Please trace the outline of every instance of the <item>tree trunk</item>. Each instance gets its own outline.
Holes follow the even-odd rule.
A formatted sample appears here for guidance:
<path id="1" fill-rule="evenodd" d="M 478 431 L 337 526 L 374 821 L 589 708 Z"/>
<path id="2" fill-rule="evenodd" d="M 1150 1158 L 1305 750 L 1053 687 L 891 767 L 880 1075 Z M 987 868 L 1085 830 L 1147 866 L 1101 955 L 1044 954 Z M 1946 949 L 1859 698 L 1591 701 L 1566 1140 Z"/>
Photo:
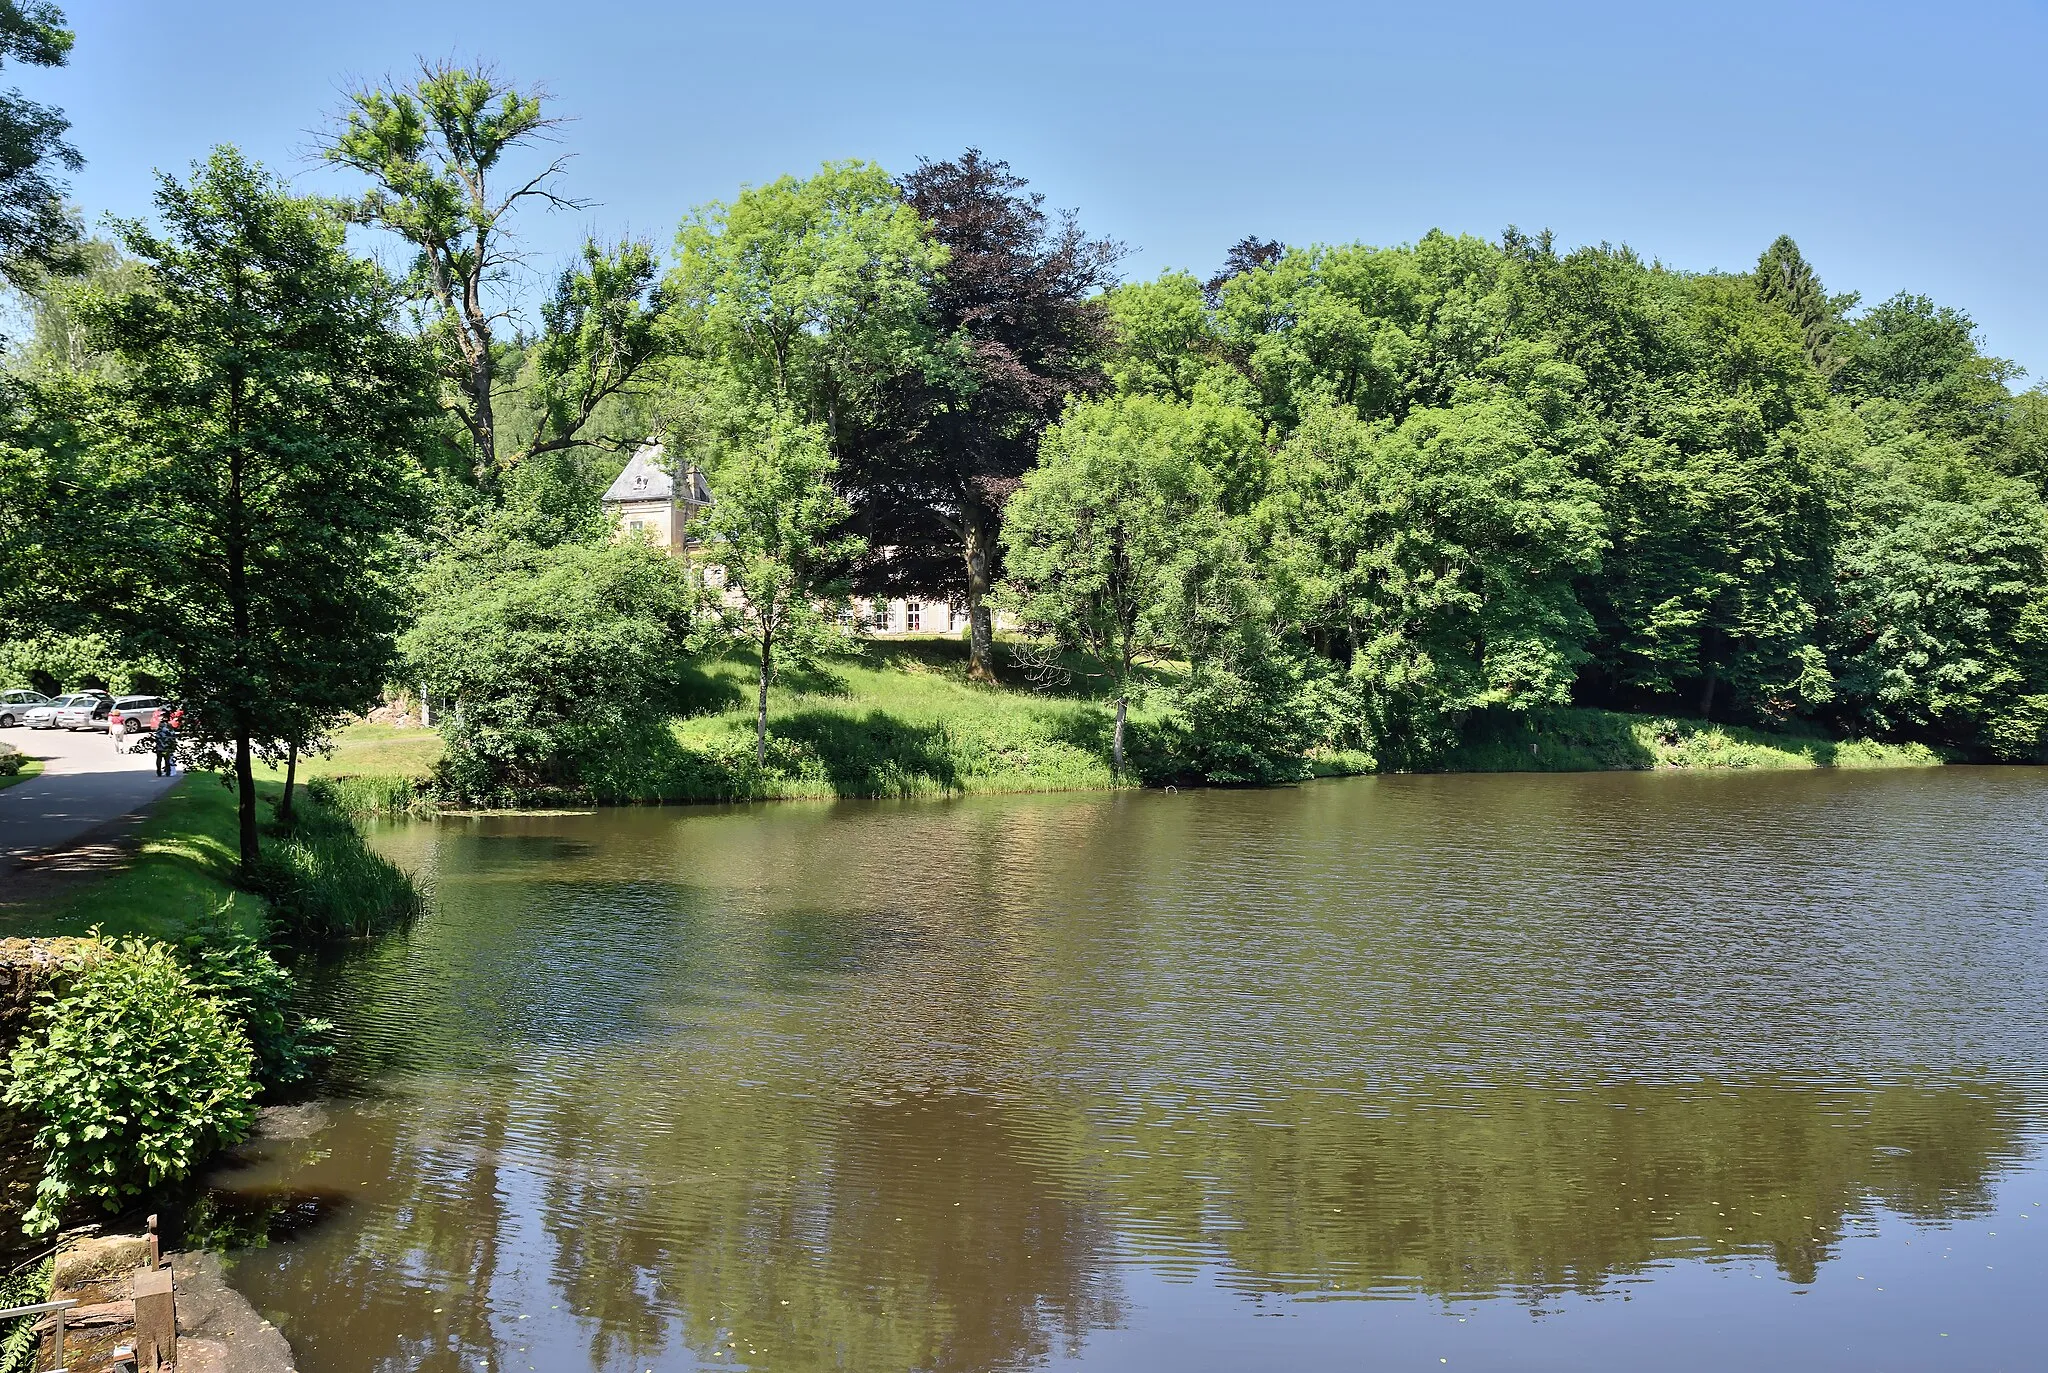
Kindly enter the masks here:
<path id="1" fill-rule="evenodd" d="M 294 798 L 297 746 L 294 742 L 288 750 L 287 770 L 278 817 L 281 826 L 288 830 L 293 822 L 293 802 Z"/>
<path id="2" fill-rule="evenodd" d="M 1120 779 L 1124 766 L 1124 747 L 1127 701 L 1124 695 L 1117 697 L 1113 738 L 1113 773 Z"/>
<path id="3" fill-rule="evenodd" d="M 238 714 L 235 745 L 235 768 L 238 796 L 238 827 L 241 877 L 245 885 L 255 880 L 259 857 L 256 797 L 254 786 L 251 743 L 246 717 Z"/>
<path id="4" fill-rule="evenodd" d="M 765 770 L 765 742 L 769 685 L 772 667 L 772 636 L 764 635 L 761 646 L 757 712 L 757 766 Z"/>
<path id="5" fill-rule="evenodd" d="M 994 684 L 992 636 L 992 612 L 984 602 L 991 585 L 993 525 L 981 511 L 969 511 L 965 518 L 964 554 L 966 571 L 966 605 L 970 631 L 968 677 L 973 681 Z"/>
<path id="6" fill-rule="evenodd" d="M 1711 719 L 1711 708 L 1719 681 L 1718 666 L 1708 665 L 1700 701 L 1699 712 L 1703 719 Z"/>

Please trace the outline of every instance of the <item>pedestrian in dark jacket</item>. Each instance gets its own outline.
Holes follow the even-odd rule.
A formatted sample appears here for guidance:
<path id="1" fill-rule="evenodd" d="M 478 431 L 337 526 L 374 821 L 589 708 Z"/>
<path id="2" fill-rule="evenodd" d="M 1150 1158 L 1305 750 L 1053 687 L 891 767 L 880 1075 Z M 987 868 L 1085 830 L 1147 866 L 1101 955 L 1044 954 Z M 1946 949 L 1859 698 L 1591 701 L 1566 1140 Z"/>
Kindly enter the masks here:
<path id="1" fill-rule="evenodd" d="M 156 776 L 169 776 L 173 773 L 176 744 L 176 730 L 172 722 L 172 711 L 163 708 L 159 713 L 159 719 L 153 736 L 156 767 Z"/>

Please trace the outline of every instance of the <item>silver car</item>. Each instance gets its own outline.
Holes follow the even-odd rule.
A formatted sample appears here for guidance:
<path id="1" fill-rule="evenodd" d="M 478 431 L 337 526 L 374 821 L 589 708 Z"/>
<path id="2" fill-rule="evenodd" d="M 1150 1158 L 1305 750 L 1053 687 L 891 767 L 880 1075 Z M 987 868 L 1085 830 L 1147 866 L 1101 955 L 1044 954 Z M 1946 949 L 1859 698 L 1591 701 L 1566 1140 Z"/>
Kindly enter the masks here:
<path id="1" fill-rule="evenodd" d="M 23 722 L 29 710 L 35 707 L 51 703 L 51 698 L 31 689 L 21 688 L 0 692 L 0 728 L 10 728 Z"/>
<path id="2" fill-rule="evenodd" d="M 101 728 L 112 705 L 112 697 L 104 692 L 93 691 L 75 694 L 69 698 L 69 704 L 60 707 L 54 718 L 57 727 L 72 730 Z"/>
<path id="3" fill-rule="evenodd" d="M 24 722 L 30 729 L 49 729 L 65 727 L 62 717 L 66 712 L 74 712 L 81 708 L 89 710 L 96 706 L 99 698 L 91 693 L 75 693 L 62 696 L 46 704 L 30 709 L 24 717 Z"/>

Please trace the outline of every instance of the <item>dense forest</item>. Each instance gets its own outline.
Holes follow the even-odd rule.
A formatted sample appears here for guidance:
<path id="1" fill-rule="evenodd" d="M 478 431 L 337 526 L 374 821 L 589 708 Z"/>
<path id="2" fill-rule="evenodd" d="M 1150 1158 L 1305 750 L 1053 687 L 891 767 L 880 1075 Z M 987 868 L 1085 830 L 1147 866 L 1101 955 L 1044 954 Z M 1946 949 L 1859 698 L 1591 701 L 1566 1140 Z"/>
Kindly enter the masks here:
<path id="1" fill-rule="evenodd" d="M 663 727 L 693 660 L 743 653 L 759 673 L 758 756 L 766 760 L 770 678 L 858 647 L 851 596 L 915 589 L 967 608 L 969 674 L 991 681 L 999 659 L 1053 690 L 1083 671 L 1106 686 L 1121 769 L 1128 707 L 1145 704 L 1174 756 L 1152 773 L 1241 782 L 1298 777 L 1318 752 L 1352 751 L 1391 769 L 1435 766 L 1473 729 L 1573 703 L 1930 743 L 1969 758 L 2040 760 L 2048 740 L 2048 396 L 1984 349 L 1967 314 L 1907 292 L 1876 303 L 1833 293 L 1787 237 L 1742 271 L 1682 271 L 1609 244 L 1565 250 L 1546 233 L 1430 234 L 1411 245 L 1237 243 L 1214 273 L 1122 280 L 1123 253 L 976 149 L 894 174 L 855 160 L 753 186 L 685 217 L 671 246 L 594 239 L 519 311 L 519 216 L 573 204 L 545 98 L 487 71 L 429 63 L 411 81 L 357 89 L 331 118 L 321 147 L 356 197 L 305 197 L 228 147 L 161 183 L 157 219 L 90 237 L 46 174 L 6 247 L 27 325 L 10 342 L 0 443 L 0 676 L 159 687 L 195 701 L 194 734 L 248 782 L 253 757 L 293 758 L 396 682 L 448 702 L 446 786 L 458 796 L 583 786 L 591 766 Z M 653 434 L 673 464 L 703 467 L 717 495 L 693 560 L 615 538 L 596 498 L 631 449 Z M 370 228 L 380 258 L 361 256 L 347 226 Z"/>

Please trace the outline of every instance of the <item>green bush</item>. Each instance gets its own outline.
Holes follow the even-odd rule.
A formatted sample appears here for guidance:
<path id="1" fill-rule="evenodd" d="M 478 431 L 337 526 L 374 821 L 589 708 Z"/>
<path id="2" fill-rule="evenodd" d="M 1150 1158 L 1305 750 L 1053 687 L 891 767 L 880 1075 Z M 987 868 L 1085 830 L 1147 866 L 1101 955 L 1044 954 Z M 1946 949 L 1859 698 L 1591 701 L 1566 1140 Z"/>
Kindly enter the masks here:
<path id="1" fill-rule="evenodd" d="M 45 1157 L 44 1173 L 23 1226 L 31 1234 L 54 1230 L 67 1207 L 89 1198 L 111 1213 L 149 1189 L 182 1178 L 214 1147 L 241 1139 L 255 1117 L 254 1053 L 232 1014 L 200 992 L 171 947 L 155 941 L 128 939 L 112 943 L 81 969 L 63 996 L 48 995 L 31 1033 L 10 1057 L 5 1101 L 43 1120 L 34 1142 Z"/>
<path id="2" fill-rule="evenodd" d="M 300 1017 L 292 1007 L 295 979 L 245 930 L 233 921 L 225 904 L 184 937 L 179 946 L 196 993 L 214 1001 L 235 1018 L 253 1048 L 258 1079 L 264 1087 L 284 1086 L 307 1078 L 315 1060 L 331 1055 L 335 1049 L 327 1039 L 335 1027 L 328 1021 Z"/>
<path id="3" fill-rule="evenodd" d="M 0 751 L 0 777 L 12 776 L 18 773 L 29 761 L 26 755 L 19 752 L 7 751 Z"/>

